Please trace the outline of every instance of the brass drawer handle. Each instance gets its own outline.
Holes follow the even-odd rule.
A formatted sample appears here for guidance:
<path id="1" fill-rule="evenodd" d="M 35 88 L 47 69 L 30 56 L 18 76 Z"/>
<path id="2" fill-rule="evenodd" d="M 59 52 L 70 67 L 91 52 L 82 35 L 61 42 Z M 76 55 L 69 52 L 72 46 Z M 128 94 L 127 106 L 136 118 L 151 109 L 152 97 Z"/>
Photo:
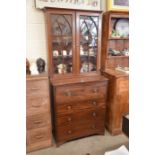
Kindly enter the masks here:
<path id="1" fill-rule="evenodd" d="M 67 96 L 72 96 L 73 95 L 72 92 L 64 92 L 64 95 Z"/>
<path id="2" fill-rule="evenodd" d="M 36 104 L 32 104 L 32 107 L 37 108 L 42 106 L 39 104 L 34 105 Z"/>
<path id="3" fill-rule="evenodd" d="M 73 132 L 70 130 L 68 130 L 67 133 L 70 134 Z"/>
<path id="4" fill-rule="evenodd" d="M 69 110 L 72 109 L 72 106 L 67 106 L 68 111 Z"/>
<path id="5" fill-rule="evenodd" d="M 97 89 L 93 89 L 93 93 L 96 93 L 100 91 Z"/>
<path id="6" fill-rule="evenodd" d="M 92 113 L 93 117 L 96 117 L 96 112 L 94 112 Z"/>
<path id="7" fill-rule="evenodd" d="M 95 127 L 97 126 L 93 124 L 91 127 L 93 129 L 97 128 Z"/>
<path id="8" fill-rule="evenodd" d="M 34 121 L 34 124 L 41 124 L 43 122 L 41 121 Z"/>
<path id="9" fill-rule="evenodd" d="M 71 116 L 70 118 L 69 116 L 67 120 L 69 121 L 67 122 L 69 122 L 73 121 L 72 120 Z"/>
<path id="10" fill-rule="evenodd" d="M 39 104 L 32 104 L 32 107 L 37 108 L 41 107 L 42 105 L 46 104 L 46 100 L 44 99 L 43 99 L 39 102 L 37 103 Z"/>
<path id="11" fill-rule="evenodd" d="M 31 88 L 29 89 L 35 91 L 40 90 L 40 88 Z"/>
<path id="12" fill-rule="evenodd" d="M 43 135 L 36 135 L 35 137 L 36 139 L 40 139 L 44 137 Z"/>
<path id="13" fill-rule="evenodd" d="M 96 101 L 92 101 L 92 104 L 96 106 L 97 104 L 97 102 Z"/>
<path id="14" fill-rule="evenodd" d="M 66 96 L 70 97 L 71 96 L 77 96 L 77 94 L 72 92 L 64 92 L 63 95 Z"/>

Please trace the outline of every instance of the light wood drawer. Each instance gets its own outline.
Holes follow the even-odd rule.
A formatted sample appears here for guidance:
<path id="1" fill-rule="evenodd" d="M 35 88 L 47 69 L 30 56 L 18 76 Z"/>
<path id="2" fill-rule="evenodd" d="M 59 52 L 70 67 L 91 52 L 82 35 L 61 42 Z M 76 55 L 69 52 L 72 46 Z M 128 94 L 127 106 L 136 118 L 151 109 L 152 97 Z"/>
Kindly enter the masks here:
<path id="1" fill-rule="evenodd" d="M 49 127 L 51 126 L 47 127 L 35 129 L 28 131 L 27 132 L 27 149 L 28 153 L 30 151 L 36 150 L 50 146 L 51 146 L 51 127 Z"/>
<path id="2" fill-rule="evenodd" d="M 35 97 L 41 96 L 45 96 L 49 95 L 49 85 L 48 80 L 43 79 L 41 80 L 30 80 L 26 82 L 26 96 L 37 96 Z"/>
<path id="3" fill-rule="evenodd" d="M 71 113 L 74 113 L 85 110 L 92 108 L 94 109 L 99 108 L 104 108 L 105 106 L 104 99 L 92 99 L 92 100 L 77 102 L 77 101 L 69 103 L 65 103 L 55 104 L 55 106 L 56 114 L 59 115 Z"/>
<path id="4" fill-rule="evenodd" d="M 76 124 L 81 123 L 86 123 L 94 121 L 97 122 L 104 122 L 105 118 L 104 120 L 105 116 L 105 109 L 97 108 L 99 109 L 93 109 L 85 110 L 84 112 L 82 111 L 75 114 L 76 113 L 68 114 L 56 117 L 56 122 L 55 122 L 57 126 L 75 125 L 76 127 Z"/>
<path id="5" fill-rule="evenodd" d="M 85 100 L 93 99 L 106 98 L 107 87 L 105 82 L 100 82 L 96 83 L 76 84 L 69 85 L 56 87 L 55 98 L 55 99 L 57 103 L 72 102 L 78 101 Z"/>
<path id="6" fill-rule="evenodd" d="M 51 124 L 51 117 L 50 113 L 44 113 L 40 114 L 29 116 L 26 118 L 27 130 L 38 128 L 46 126 Z"/>
<path id="7" fill-rule="evenodd" d="M 45 112 L 50 112 L 50 105 L 49 96 L 47 97 L 40 97 L 36 98 L 36 97 L 27 98 L 26 105 L 26 111 L 27 115 L 32 115 Z"/>
<path id="8" fill-rule="evenodd" d="M 26 109 L 27 109 L 26 113 L 27 111 L 27 115 L 32 115 L 45 112 L 50 112 L 50 105 L 49 96 L 45 97 L 41 97 L 35 98 L 37 97 L 31 97 L 27 98 Z"/>

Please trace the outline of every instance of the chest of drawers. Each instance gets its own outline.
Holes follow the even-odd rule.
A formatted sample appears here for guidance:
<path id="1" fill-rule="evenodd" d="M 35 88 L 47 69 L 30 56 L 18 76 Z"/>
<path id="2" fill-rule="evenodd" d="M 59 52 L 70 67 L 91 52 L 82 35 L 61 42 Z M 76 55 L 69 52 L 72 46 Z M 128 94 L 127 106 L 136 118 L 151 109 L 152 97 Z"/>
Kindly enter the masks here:
<path id="1" fill-rule="evenodd" d="M 105 76 L 109 79 L 108 94 L 107 100 L 106 119 L 106 127 L 108 130 L 112 135 L 116 135 L 122 133 L 122 116 L 128 114 L 129 112 L 129 76 L 126 74 L 122 72 L 114 70 L 107 69 L 103 74 Z"/>
<path id="2" fill-rule="evenodd" d="M 53 103 L 54 115 L 54 135 L 57 145 L 59 145 L 67 141 L 82 137 L 91 135 L 96 134 L 104 134 L 104 126 L 105 114 L 106 106 L 107 86 L 108 82 L 107 79 L 103 78 L 99 81 L 91 81 L 83 82 L 69 83 L 68 85 L 66 80 L 65 84 L 57 83 L 53 83 L 53 93 L 54 99 L 53 97 L 54 105 Z"/>
<path id="3" fill-rule="evenodd" d="M 26 80 L 26 127 L 27 131 L 26 132 L 26 136 L 27 152 L 28 152 L 32 151 L 51 146 L 52 145 L 51 136 L 52 129 L 51 122 L 51 110 L 50 106 L 49 89 L 49 81 L 47 76 L 45 75 L 41 75 L 43 76 L 28 76 Z"/>

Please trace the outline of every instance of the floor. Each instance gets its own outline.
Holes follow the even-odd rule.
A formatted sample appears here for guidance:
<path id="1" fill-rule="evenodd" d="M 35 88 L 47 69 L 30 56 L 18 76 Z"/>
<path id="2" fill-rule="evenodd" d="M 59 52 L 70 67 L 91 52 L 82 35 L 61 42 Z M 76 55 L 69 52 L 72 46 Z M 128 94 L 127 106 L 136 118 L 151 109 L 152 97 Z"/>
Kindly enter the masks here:
<path id="1" fill-rule="evenodd" d="M 64 144 L 57 147 L 55 145 L 52 147 L 29 153 L 26 155 L 86 155 L 86 153 L 90 153 L 90 155 L 104 155 L 104 152 L 108 150 L 114 149 L 124 144 L 128 145 L 128 138 L 123 134 L 115 136 L 112 136 L 106 131 L 104 136 L 97 135 L 95 136 L 91 136 L 68 142 L 64 143 Z"/>

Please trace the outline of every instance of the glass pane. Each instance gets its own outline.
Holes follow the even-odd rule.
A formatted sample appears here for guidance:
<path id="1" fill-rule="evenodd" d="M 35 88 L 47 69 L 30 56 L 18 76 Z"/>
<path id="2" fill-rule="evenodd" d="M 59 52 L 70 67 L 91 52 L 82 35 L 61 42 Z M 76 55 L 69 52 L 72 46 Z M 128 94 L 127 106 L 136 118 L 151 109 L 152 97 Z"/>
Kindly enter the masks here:
<path id="1" fill-rule="evenodd" d="M 108 57 L 109 56 L 129 56 L 129 44 L 128 40 L 122 39 L 120 40 L 109 40 Z"/>
<path id="2" fill-rule="evenodd" d="M 51 15 L 52 29 L 52 47 L 53 59 L 54 73 L 57 74 L 64 74 L 71 73 L 72 71 L 72 34 L 72 16 L 70 15 L 59 15 L 54 14 L 56 15 Z"/>
<path id="3" fill-rule="evenodd" d="M 111 28 L 110 26 L 110 30 L 109 34 L 110 32 L 110 37 L 113 38 L 128 38 L 129 36 L 129 19 L 127 18 L 113 18 L 115 17 L 111 18 L 111 24 L 110 22 Z"/>
<path id="4" fill-rule="evenodd" d="M 84 72 L 96 71 L 97 59 L 97 51 L 98 33 L 98 24 L 99 20 L 98 17 L 92 16 L 80 16 L 80 62 L 81 60 L 80 67 L 80 71 L 81 73 Z"/>

